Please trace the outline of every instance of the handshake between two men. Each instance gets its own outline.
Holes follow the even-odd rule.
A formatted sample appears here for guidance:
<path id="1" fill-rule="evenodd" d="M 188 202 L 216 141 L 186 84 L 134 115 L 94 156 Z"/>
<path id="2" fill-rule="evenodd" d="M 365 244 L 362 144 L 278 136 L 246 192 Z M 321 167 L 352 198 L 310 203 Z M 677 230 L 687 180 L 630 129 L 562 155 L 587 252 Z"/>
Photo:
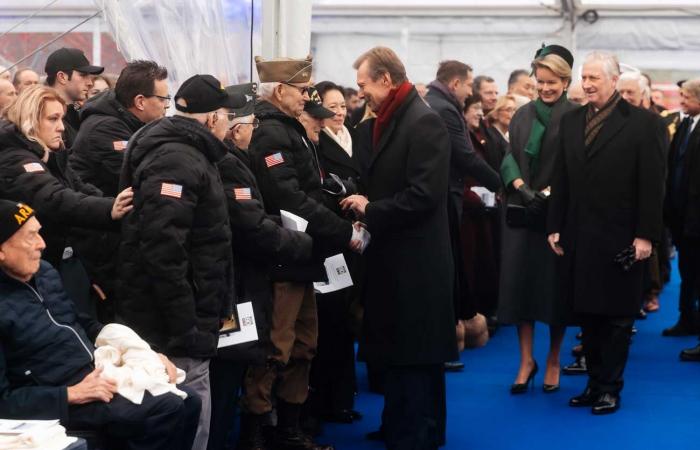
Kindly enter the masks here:
<path id="1" fill-rule="evenodd" d="M 349 246 L 350 249 L 358 253 L 362 254 L 369 243 L 371 237 L 369 232 L 367 231 L 366 226 L 361 220 L 364 218 L 366 205 L 370 202 L 365 196 L 355 194 L 347 197 L 341 200 L 340 203 L 341 208 L 345 211 L 351 210 L 355 215 L 358 220 L 353 223 L 353 231 Z"/>

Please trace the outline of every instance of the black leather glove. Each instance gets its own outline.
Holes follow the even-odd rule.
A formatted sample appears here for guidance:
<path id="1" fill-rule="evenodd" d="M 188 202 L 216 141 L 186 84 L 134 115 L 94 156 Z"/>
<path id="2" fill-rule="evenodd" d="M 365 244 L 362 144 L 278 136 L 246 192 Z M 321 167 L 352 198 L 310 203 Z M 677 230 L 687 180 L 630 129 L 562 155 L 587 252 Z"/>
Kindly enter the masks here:
<path id="1" fill-rule="evenodd" d="M 523 206 L 527 206 L 531 202 L 534 200 L 538 193 L 538 192 L 531 189 L 528 184 L 523 183 L 517 190 L 521 197 Z"/>
<path id="2" fill-rule="evenodd" d="M 547 196 L 541 192 L 536 192 L 534 197 L 526 206 L 526 210 L 527 214 L 536 217 L 544 214 L 545 208 L 546 208 Z"/>

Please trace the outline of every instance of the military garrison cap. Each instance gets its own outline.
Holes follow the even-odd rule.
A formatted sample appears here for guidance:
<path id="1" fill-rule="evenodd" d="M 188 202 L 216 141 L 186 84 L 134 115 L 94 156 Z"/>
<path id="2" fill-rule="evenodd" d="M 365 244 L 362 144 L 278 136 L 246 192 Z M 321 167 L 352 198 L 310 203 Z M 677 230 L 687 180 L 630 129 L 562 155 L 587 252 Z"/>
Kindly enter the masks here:
<path id="1" fill-rule="evenodd" d="M 312 67 L 312 58 L 310 55 L 305 59 L 279 58 L 267 61 L 264 61 L 261 56 L 256 56 L 255 60 L 260 82 L 264 83 L 269 82 L 294 83 L 308 83 L 311 77 Z"/>

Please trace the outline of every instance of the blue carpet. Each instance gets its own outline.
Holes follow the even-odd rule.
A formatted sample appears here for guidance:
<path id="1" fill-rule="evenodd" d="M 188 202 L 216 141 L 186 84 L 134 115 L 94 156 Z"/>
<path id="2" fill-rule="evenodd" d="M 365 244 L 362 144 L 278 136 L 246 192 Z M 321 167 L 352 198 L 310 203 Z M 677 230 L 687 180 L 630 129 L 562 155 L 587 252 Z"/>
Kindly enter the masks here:
<path id="1" fill-rule="evenodd" d="M 585 386 L 586 376 L 562 376 L 560 392 L 545 395 L 541 390 L 543 371 L 548 345 L 548 329 L 542 325 L 536 327 L 535 355 L 541 369 L 536 378 L 535 389 L 523 395 L 511 396 L 508 390 L 518 368 L 517 334 L 514 327 L 502 327 L 485 348 L 463 352 L 462 361 L 467 365 L 464 373 L 447 373 L 448 416 L 446 449 L 488 450 L 493 449 L 545 449 L 589 450 L 618 449 L 663 450 L 700 448 L 700 363 L 680 363 L 678 356 L 681 349 L 696 346 L 697 337 L 675 338 L 661 337 L 662 329 L 675 323 L 677 317 L 678 275 L 674 264 L 674 276 L 661 295 L 661 310 L 636 323 L 639 332 L 634 338 L 625 375 L 626 384 L 622 394 L 622 407 L 615 415 L 593 416 L 588 408 L 575 409 L 567 406 L 568 398 L 580 393 Z M 383 449 L 383 445 L 365 440 L 364 434 L 379 427 L 383 398 L 367 391 L 365 364 L 358 364 L 359 393 L 355 408 L 364 414 L 364 418 L 352 425 L 327 424 L 319 441 L 333 443 L 338 450 L 364 449 Z M 567 333 L 562 351 L 562 365 L 571 362 L 570 349 L 575 343 L 576 329 L 570 328 Z"/>

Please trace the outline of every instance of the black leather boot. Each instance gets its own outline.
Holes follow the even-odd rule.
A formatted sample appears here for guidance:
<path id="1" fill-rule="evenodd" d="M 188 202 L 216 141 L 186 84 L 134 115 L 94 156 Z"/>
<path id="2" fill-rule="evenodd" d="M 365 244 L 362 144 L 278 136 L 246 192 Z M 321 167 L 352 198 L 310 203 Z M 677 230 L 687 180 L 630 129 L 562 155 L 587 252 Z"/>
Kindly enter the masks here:
<path id="1" fill-rule="evenodd" d="M 333 450 L 333 446 L 318 444 L 313 441 L 313 439 L 302 431 L 299 424 L 299 419 L 301 411 L 301 405 L 289 403 L 278 399 L 277 404 L 277 411 L 278 423 L 274 435 L 274 445 L 270 447 L 276 450 Z"/>
<path id="2" fill-rule="evenodd" d="M 269 427 L 266 415 L 244 414 L 241 417 L 241 428 L 239 440 L 236 448 L 240 450 L 266 450 L 274 448 L 268 444 L 268 439 Z"/>

